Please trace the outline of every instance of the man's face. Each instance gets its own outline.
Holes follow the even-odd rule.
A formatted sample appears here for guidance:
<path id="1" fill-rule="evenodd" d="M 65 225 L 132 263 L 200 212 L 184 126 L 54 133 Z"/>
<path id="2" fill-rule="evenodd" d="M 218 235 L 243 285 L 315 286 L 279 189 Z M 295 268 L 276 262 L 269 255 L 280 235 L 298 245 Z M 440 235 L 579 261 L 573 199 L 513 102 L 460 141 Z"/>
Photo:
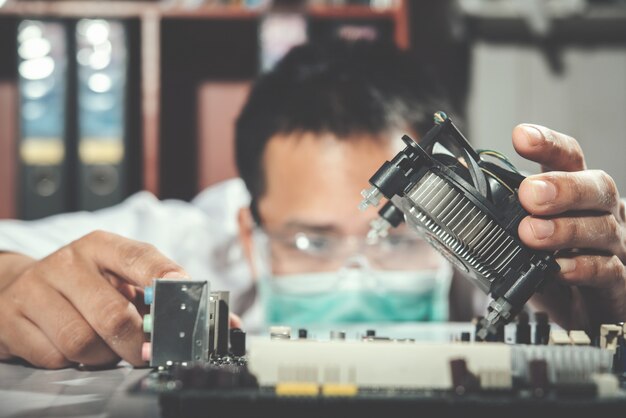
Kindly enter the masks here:
<path id="1" fill-rule="evenodd" d="M 403 259 L 393 261 L 393 256 L 404 257 L 403 252 L 393 250 L 405 248 L 399 240 L 403 237 L 415 238 L 415 234 L 402 227 L 393 244 L 397 247 L 374 248 L 364 245 L 370 222 L 377 215 L 375 210 L 359 211 L 360 191 L 368 185 L 368 180 L 384 161 L 392 159 L 398 150 L 397 142 L 373 137 L 341 140 L 330 134 L 321 136 L 309 133 L 275 136 L 269 141 L 263 157 L 263 164 L 265 176 L 265 192 L 258 202 L 258 207 L 263 229 L 270 238 L 272 271 L 276 275 L 336 270 L 350 262 L 352 256 L 366 253 L 368 262 L 375 268 L 403 269 Z M 244 247 L 252 247 L 251 230 L 240 222 Z M 428 260 L 427 254 L 431 254 L 430 247 L 422 243 L 418 252 L 424 260 Z M 413 265 L 417 258 L 414 245 L 411 252 Z M 425 261 L 421 267 L 432 267 Z"/>

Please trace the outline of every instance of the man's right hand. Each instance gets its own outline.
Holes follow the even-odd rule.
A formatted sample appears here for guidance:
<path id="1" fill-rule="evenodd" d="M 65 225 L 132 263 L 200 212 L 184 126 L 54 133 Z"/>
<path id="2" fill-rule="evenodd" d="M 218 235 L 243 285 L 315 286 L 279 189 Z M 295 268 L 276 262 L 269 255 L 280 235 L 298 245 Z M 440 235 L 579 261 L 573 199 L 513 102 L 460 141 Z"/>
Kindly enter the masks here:
<path id="1" fill-rule="evenodd" d="M 142 365 L 141 348 L 144 338 L 140 313 L 143 293 L 142 288 L 151 284 L 153 278 L 169 278 L 189 277 L 182 268 L 164 256 L 153 246 L 124 238 L 114 234 L 98 231 L 89 234 L 39 261 L 11 253 L 0 254 L 0 359 L 19 357 L 36 366 L 47 368 L 61 368 L 77 363 L 92 366 L 103 366 L 117 363 L 121 358 L 134 365 Z"/>

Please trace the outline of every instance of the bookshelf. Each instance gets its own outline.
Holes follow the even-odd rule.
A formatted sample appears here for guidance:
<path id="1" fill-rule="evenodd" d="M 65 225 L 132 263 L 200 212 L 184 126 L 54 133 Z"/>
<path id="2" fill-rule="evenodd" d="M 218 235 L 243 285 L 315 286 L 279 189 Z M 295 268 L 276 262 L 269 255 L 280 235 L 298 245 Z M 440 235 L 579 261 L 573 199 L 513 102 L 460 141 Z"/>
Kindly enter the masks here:
<path id="1" fill-rule="evenodd" d="M 257 24 L 266 11 L 238 6 L 219 5 L 203 6 L 191 9 L 175 5 L 152 2 L 23 1 L 9 0 L 0 10 L 0 19 L 47 18 L 60 19 L 107 18 L 137 21 L 139 27 L 137 64 L 140 68 L 138 105 L 139 133 L 140 188 L 165 198 L 190 198 L 211 180 L 201 168 L 203 156 L 215 162 L 215 156 L 208 157 L 206 150 L 216 149 L 215 144 L 204 144 L 203 132 L 233 134 L 226 127 L 207 128 L 206 123 L 198 120 L 199 101 L 212 91 L 222 91 L 214 86 L 217 82 L 248 84 L 258 75 Z M 360 22 L 381 22 L 390 28 L 392 38 L 399 47 L 408 49 L 410 41 L 407 0 L 396 0 L 390 8 L 380 9 L 359 5 L 326 6 L 317 4 L 306 7 L 305 13 L 310 22 L 321 30 L 330 22 L 341 20 Z M 0 167 L 13 167 L 13 176 L 2 176 L 15 182 L 15 165 L 5 164 L 9 157 L 4 151 L 16 149 L 16 134 L 0 126 L 0 138 L 3 142 Z M 1 187 L 0 192 L 0 218 L 16 214 L 14 193 L 15 187 Z M 242 88 L 231 89 L 239 96 L 226 102 L 233 104 L 226 111 L 233 118 L 233 106 L 241 106 Z M 184 51 L 187 46 L 202 50 L 205 58 L 192 56 Z M 219 56 L 222 61 L 218 66 L 205 57 Z M 213 89 L 206 95 L 205 83 L 212 83 Z M 219 116 L 211 115 L 208 120 L 220 120 Z M 0 48 L 0 54 L 15 53 Z M 6 84 L 12 80 L 3 80 L 0 73 L 0 82 Z M 11 91 L 5 85 L 3 91 Z"/>

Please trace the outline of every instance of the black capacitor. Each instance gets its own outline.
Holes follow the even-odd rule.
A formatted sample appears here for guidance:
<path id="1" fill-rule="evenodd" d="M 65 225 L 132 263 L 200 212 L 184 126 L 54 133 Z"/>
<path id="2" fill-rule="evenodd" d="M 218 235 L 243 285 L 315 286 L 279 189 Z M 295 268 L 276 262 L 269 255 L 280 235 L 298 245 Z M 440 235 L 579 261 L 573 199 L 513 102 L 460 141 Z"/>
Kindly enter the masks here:
<path id="1" fill-rule="evenodd" d="M 550 326 L 547 313 L 543 312 L 536 312 L 535 315 L 535 345 L 547 345 L 549 341 L 550 333 Z"/>
<path id="2" fill-rule="evenodd" d="M 367 331 L 366 329 L 366 337 L 375 337 L 376 335 L 376 331 L 372 329 L 368 329 Z"/>
<path id="3" fill-rule="evenodd" d="M 308 335 L 308 331 L 305 329 L 299 329 L 298 332 L 298 338 L 301 339 L 307 339 Z"/>
<path id="4" fill-rule="evenodd" d="M 240 357 L 244 356 L 246 352 L 246 333 L 242 330 L 238 328 L 231 328 L 230 331 L 230 338 L 231 352 L 233 356 Z"/>
<path id="5" fill-rule="evenodd" d="M 531 327 L 529 323 L 529 314 L 525 311 L 521 311 L 517 316 L 517 320 L 515 336 L 515 344 L 531 344 Z"/>

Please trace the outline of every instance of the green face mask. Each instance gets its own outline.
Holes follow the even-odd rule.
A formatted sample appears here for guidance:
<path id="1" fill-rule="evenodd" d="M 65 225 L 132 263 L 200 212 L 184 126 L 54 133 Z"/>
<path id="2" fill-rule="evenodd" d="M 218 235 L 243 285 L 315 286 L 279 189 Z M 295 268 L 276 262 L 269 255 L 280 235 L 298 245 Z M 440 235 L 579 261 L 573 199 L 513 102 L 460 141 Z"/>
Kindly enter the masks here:
<path id="1" fill-rule="evenodd" d="M 416 271 L 385 271 L 360 269 L 323 273 L 314 273 L 264 278 L 260 280 L 260 293 L 265 311 L 267 323 L 297 326 L 357 323 L 374 323 L 420 321 L 445 321 L 448 317 L 448 295 L 452 271 L 447 263 L 438 270 Z"/>

